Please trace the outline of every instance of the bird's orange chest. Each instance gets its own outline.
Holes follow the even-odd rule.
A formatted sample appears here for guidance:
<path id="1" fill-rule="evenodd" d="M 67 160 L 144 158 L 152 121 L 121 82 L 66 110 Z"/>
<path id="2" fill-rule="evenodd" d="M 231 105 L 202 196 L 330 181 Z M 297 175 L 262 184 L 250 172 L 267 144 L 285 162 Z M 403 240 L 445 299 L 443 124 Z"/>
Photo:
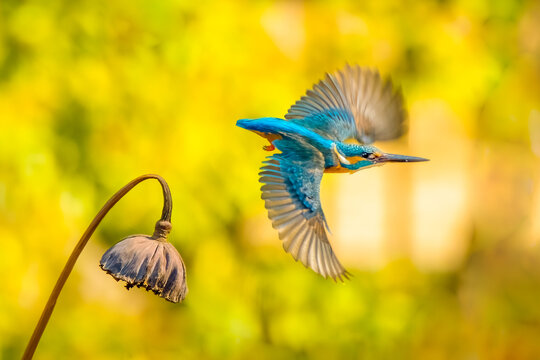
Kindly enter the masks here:
<path id="1" fill-rule="evenodd" d="M 357 171 L 358 170 L 354 170 L 348 169 L 344 167 L 339 163 L 337 163 L 339 164 L 331 167 L 325 168 L 324 172 L 327 173 L 353 173 Z M 359 161 L 364 160 L 364 158 L 360 156 L 350 156 L 352 157 L 347 157 L 347 160 L 352 164 L 354 164 Z"/>
<path id="2" fill-rule="evenodd" d="M 349 173 L 352 171 L 339 165 L 338 165 L 336 166 L 325 168 L 324 173 Z"/>

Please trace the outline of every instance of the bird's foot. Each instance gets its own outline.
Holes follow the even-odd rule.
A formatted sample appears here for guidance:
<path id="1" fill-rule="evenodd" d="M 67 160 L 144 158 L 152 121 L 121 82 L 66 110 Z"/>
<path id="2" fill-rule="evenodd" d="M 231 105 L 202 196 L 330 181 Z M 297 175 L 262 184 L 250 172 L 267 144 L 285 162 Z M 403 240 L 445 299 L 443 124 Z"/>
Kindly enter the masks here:
<path id="1" fill-rule="evenodd" d="M 271 142 L 270 145 L 265 145 L 263 146 L 263 150 L 267 151 L 271 151 L 275 150 L 275 147 Z"/>

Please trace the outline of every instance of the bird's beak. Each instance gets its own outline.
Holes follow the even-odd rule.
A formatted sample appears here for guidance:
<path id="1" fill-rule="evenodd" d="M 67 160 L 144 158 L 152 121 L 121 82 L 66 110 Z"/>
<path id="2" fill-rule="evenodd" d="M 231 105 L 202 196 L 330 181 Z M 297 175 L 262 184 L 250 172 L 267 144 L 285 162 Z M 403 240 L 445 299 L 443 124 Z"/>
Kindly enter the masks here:
<path id="1" fill-rule="evenodd" d="M 377 158 L 377 162 L 416 162 L 429 161 L 429 159 L 418 157 L 402 155 L 384 153 L 384 154 Z"/>

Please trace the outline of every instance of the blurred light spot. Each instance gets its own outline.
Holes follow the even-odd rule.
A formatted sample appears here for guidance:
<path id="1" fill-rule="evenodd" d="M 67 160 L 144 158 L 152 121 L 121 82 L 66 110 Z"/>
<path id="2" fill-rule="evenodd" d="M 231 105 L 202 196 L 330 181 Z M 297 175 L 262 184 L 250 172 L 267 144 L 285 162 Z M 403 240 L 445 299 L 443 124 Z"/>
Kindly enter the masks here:
<path id="1" fill-rule="evenodd" d="M 361 17 L 357 16 L 351 14 L 346 12 L 341 12 L 337 18 L 339 30 L 342 34 L 347 34 L 368 35 L 368 27 L 365 21 Z"/>
<path id="2" fill-rule="evenodd" d="M 305 40 L 303 5 L 299 2 L 284 2 L 277 3 L 263 14 L 261 18 L 261 22 L 264 29 L 284 55 L 292 59 L 298 59 L 302 52 Z"/>
<path id="3" fill-rule="evenodd" d="M 21 285 L 18 302 L 20 306 L 24 308 L 28 308 L 33 307 L 33 305 L 36 301 L 38 297 L 40 292 L 40 288 L 38 278 L 39 271 L 38 270 L 38 266 L 34 263 L 29 265 L 28 269 L 21 278 Z"/>
<path id="4" fill-rule="evenodd" d="M 107 276 L 96 266 L 96 259 L 100 259 L 105 249 L 90 243 L 85 249 L 84 254 L 78 261 L 77 268 L 80 279 L 78 290 L 81 297 L 85 302 L 102 302 L 109 305 L 114 304 L 116 311 L 122 314 L 140 314 L 150 299 L 145 295 L 146 291 L 138 288 L 134 288 L 127 291 L 122 284 Z"/>
<path id="5" fill-rule="evenodd" d="M 249 240 L 252 244 L 260 245 L 273 244 L 277 246 L 281 246 L 278 242 L 278 233 L 272 228 L 270 219 L 268 219 L 267 212 L 264 208 L 264 205 L 261 201 L 260 207 L 260 211 L 246 219 L 245 224 L 242 230 L 243 237 Z"/>
<path id="6" fill-rule="evenodd" d="M 393 52 L 393 47 L 391 43 L 387 41 L 382 40 L 378 40 L 375 45 L 374 43 L 373 50 L 373 58 L 378 62 L 382 62 L 395 56 Z"/>
<path id="7" fill-rule="evenodd" d="M 443 270 L 454 267 L 461 257 L 464 246 L 462 239 L 466 238 L 465 216 L 467 195 L 466 190 L 466 180 L 458 174 L 445 180 L 419 179 L 416 184 L 415 189 L 413 241 L 413 258 L 416 264 L 424 268 Z"/>
<path id="8" fill-rule="evenodd" d="M 532 244 L 536 245 L 540 244 L 540 179 L 538 179 L 535 193 L 532 201 L 531 208 L 531 222 L 532 220 L 531 229 L 531 238 Z"/>
<path id="9" fill-rule="evenodd" d="M 68 74 L 69 83 L 71 89 L 81 103 L 88 106 L 102 106 L 107 107 L 116 94 L 113 90 L 113 81 L 110 69 L 106 65 L 99 61 L 85 60 L 80 60 L 74 67 L 73 71 Z M 150 93 L 156 93 L 151 91 Z"/>
<path id="10" fill-rule="evenodd" d="M 526 12 L 522 18 L 518 26 L 519 28 L 519 39 L 521 47 L 524 51 L 533 54 L 538 55 L 540 52 L 540 7 L 537 3 L 536 9 Z"/>
<path id="11" fill-rule="evenodd" d="M 6 208 L 6 184 L 4 183 L 0 183 L 0 210 L 5 210 Z"/>
<path id="12" fill-rule="evenodd" d="M 532 151 L 536 156 L 540 157 L 540 112 L 536 110 L 532 110 L 529 117 L 529 132 L 531 144 Z"/>
<path id="13" fill-rule="evenodd" d="M 465 16 L 458 16 L 455 20 L 448 25 L 447 30 L 456 40 L 460 40 L 466 38 L 469 34 L 471 30 L 472 25 L 470 19 Z"/>
<path id="14" fill-rule="evenodd" d="M 77 218 L 81 216 L 83 212 L 84 207 L 81 201 L 68 192 L 62 192 L 60 199 L 60 206 L 63 213 L 65 217 L 73 218 Z"/>
<path id="15" fill-rule="evenodd" d="M 434 98 L 413 103 L 411 107 L 411 123 L 409 135 L 411 147 L 414 146 L 414 152 L 431 159 L 426 165 L 413 168 L 413 237 L 412 256 L 416 265 L 433 270 L 448 270 L 458 265 L 462 258 L 468 237 L 469 199 L 468 187 L 470 183 L 471 161 L 474 150 L 467 137 L 468 129 L 463 125 L 463 121 L 446 102 Z M 445 134 L 440 136 L 434 134 Z"/>
<path id="16" fill-rule="evenodd" d="M 39 45 L 46 44 L 52 33 L 54 26 L 50 20 L 51 19 L 48 8 L 43 6 L 36 6 L 36 5 L 28 3 L 19 7 L 10 20 L 10 29 L 12 34 L 21 41 L 33 45 Z"/>
<path id="17" fill-rule="evenodd" d="M 250 339 L 253 339 L 255 335 L 255 329 L 251 325 L 247 319 L 239 318 L 232 318 L 234 319 L 229 319 L 228 328 L 230 332 L 234 337 L 237 343 Z"/>
<path id="18" fill-rule="evenodd" d="M 32 154 L 26 157 L 25 166 L 25 175 L 29 177 L 35 176 L 37 172 L 39 172 L 42 167 L 47 163 L 45 154 L 39 153 L 35 154 Z"/>
<path id="19" fill-rule="evenodd" d="M 375 324 L 381 331 L 390 336 L 394 336 L 399 334 L 406 330 L 406 323 L 404 320 L 411 316 L 414 310 L 413 307 L 413 299 L 405 293 L 401 292 L 388 294 L 388 296 L 382 297 L 377 305 L 377 309 L 375 319 Z"/>
<path id="20" fill-rule="evenodd" d="M 336 208 L 331 210 L 334 215 L 330 226 L 335 228 L 333 239 L 336 251 L 345 264 L 353 264 L 357 267 L 364 268 L 374 268 L 380 266 L 383 260 L 383 238 L 384 230 L 383 221 L 384 205 L 382 172 L 366 170 L 354 175 L 340 174 L 335 188 Z"/>

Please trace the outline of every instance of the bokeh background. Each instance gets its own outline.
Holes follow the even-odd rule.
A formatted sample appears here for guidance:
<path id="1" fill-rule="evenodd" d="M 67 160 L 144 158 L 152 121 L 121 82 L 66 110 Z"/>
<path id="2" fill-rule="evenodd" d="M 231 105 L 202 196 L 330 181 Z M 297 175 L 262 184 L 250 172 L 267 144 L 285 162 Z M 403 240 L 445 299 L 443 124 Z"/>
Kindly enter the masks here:
<path id="1" fill-rule="evenodd" d="M 184 303 L 176 306 L 140 289 L 127 291 L 98 268 L 98 260 L 107 248 L 129 234 L 150 233 L 161 212 L 162 197 L 158 182 L 148 181 L 137 187 L 112 210 L 87 246 L 66 285 L 36 353 L 38 359 L 330 359 L 540 359 L 540 83 L 540 3 L 533 0 L 341 1 L 65 1 L 1 0 L 0 9 L 0 271 L 3 275 L 0 293 L 0 358 L 19 359 L 65 260 L 89 222 L 110 195 L 134 177 L 144 173 L 159 173 L 169 181 L 174 199 L 172 240 L 187 262 L 190 293 Z M 345 283 L 333 283 L 304 268 L 281 249 L 280 241 L 268 222 L 260 195 L 257 171 L 265 155 L 263 139 L 234 126 L 237 119 L 282 115 L 325 71 L 334 71 L 347 63 L 376 67 L 404 89 L 409 115 L 409 135 L 396 141 L 376 144 L 385 151 L 431 158 L 429 163 L 388 165 L 351 175 L 331 174 L 323 178 L 322 195 L 336 253 L 355 277 Z"/>

